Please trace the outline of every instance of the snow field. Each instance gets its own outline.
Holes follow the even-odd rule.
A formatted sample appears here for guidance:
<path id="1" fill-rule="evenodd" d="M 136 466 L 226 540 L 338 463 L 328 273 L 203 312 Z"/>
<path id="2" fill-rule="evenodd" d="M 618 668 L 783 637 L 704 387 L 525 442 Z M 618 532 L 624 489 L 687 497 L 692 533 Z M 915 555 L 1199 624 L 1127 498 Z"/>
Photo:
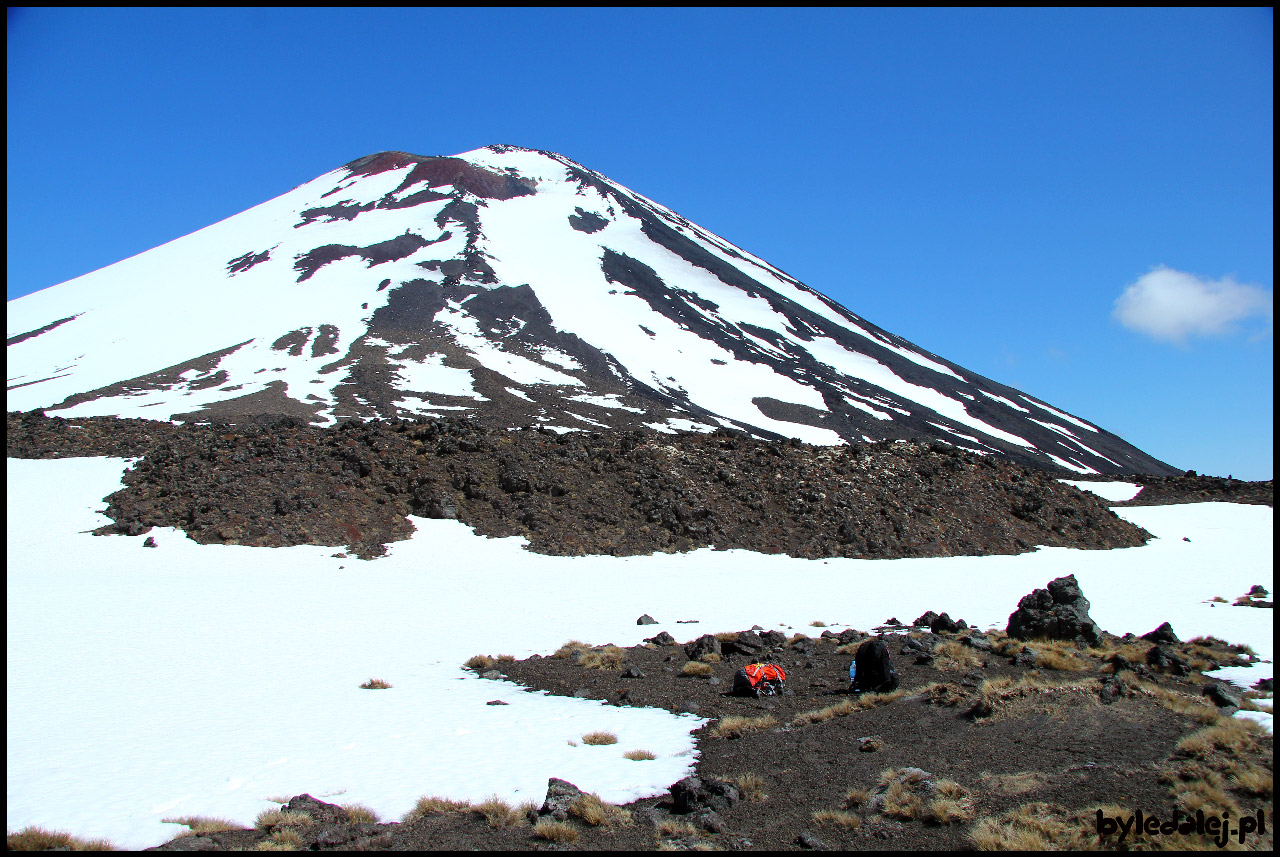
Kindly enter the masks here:
<path id="1" fill-rule="evenodd" d="M 419 532 L 376 562 L 331 556 L 338 549 L 307 546 L 271 549 L 198 545 L 176 530 L 153 530 L 159 549 L 142 549 L 143 537 L 92 537 L 104 496 L 118 487 L 125 462 L 115 458 L 8 462 L 8 825 L 62 828 L 136 848 L 164 842 L 179 829 L 159 819 L 182 814 L 225 816 L 250 825 L 270 796 L 308 793 L 337 802 L 361 802 L 396 820 L 422 795 L 541 801 L 548 777 L 562 777 L 615 803 L 661 793 L 697 760 L 689 733 L 703 721 L 654 709 L 611 707 L 587 700 L 548 697 L 462 671 L 459 665 L 474 654 L 549 654 L 569 639 L 626 646 L 666 629 L 682 641 L 704 633 L 761 626 L 816 633 L 811 621 L 869 629 L 893 615 L 905 622 L 931 608 L 983 627 L 1003 626 L 1020 596 L 1062 574 L 1075 572 L 1103 629 L 1143 633 L 1168 619 L 1183 640 L 1203 633 L 1250 644 L 1266 662 L 1230 675 L 1242 687 L 1271 674 L 1272 611 L 1206 604 L 1215 593 L 1231 598 L 1259 582 L 1271 589 L 1271 512 L 1263 507 L 1214 504 L 1123 509 L 1122 513 L 1158 536 L 1146 547 L 1109 551 L 1042 549 L 1028 555 L 882 561 L 804 560 L 732 550 L 622 558 L 541 556 L 522 550 L 522 540 L 480 538 L 458 522 L 412 519 Z M 617 745 L 582 746 L 581 735 L 603 729 L 619 735 Z M 659 759 L 633 763 L 621 754 L 647 748 Z M 390 691 L 359 690 L 369 677 L 390 681 Z M 646 611 L 661 621 L 656 627 L 634 625 Z"/>

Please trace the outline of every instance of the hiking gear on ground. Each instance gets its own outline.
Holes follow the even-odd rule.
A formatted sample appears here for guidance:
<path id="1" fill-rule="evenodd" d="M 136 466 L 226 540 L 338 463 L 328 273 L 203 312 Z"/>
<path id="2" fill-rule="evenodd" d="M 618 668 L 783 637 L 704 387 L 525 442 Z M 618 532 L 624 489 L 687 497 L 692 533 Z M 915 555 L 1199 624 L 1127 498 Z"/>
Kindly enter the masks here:
<path id="1" fill-rule="evenodd" d="M 786 677 L 784 669 L 776 664 L 762 663 L 753 663 L 740 668 L 735 674 L 732 694 L 736 696 L 760 696 L 777 695 L 783 691 Z"/>
<path id="2" fill-rule="evenodd" d="M 863 643 L 856 652 L 852 668 L 854 677 L 849 691 L 856 693 L 869 692 L 887 692 L 898 688 L 899 678 L 891 663 L 888 648 L 882 639 L 872 639 Z"/>

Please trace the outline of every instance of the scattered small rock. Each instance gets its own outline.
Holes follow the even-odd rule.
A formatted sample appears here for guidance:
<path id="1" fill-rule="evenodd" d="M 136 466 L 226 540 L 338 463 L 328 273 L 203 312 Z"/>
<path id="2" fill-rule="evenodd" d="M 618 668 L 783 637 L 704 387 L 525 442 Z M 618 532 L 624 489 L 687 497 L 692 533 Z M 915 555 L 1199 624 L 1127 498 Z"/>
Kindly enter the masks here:
<path id="1" fill-rule="evenodd" d="M 486 702 L 486 705 L 493 706 L 504 706 L 510 704 L 502 700 L 497 699 Z"/>
<path id="2" fill-rule="evenodd" d="M 644 614 L 638 618 L 636 624 L 639 625 L 646 625 L 657 624 L 657 620 L 648 614 Z"/>
<path id="3" fill-rule="evenodd" d="M 158 546 L 153 536 L 148 536 L 143 543 L 143 547 L 148 548 L 154 548 L 158 547 Z"/>
<path id="4" fill-rule="evenodd" d="M 1142 639 L 1157 643 L 1172 644 L 1176 644 L 1181 642 L 1172 629 L 1170 623 L 1166 621 L 1152 631 L 1142 635 Z"/>

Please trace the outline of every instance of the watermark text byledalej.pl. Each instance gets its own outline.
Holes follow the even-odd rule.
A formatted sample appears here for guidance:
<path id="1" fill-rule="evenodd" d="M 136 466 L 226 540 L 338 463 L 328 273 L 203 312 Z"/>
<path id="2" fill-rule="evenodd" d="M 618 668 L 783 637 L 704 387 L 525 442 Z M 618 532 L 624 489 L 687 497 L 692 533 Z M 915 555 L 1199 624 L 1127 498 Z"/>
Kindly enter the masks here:
<path id="1" fill-rule="evenodd" d="M 1106 816 L 1100 808 L 1096 813 L 1096 831 L 1100 837 L 1118 836 L 1116 844 L 1124 843 L 1127 837 L 1132 837 L 1135 841 L 1144 835 L 1153 836 L 1178 834 L 1187 835 L 1194 834 L 1210 837 L 1218 848 L 1224 847 L 1234 833 L 1239 844 L 1244 844 L 1246 837 L 1252 835 L 1265 835 L 1265 813 L 1260 808 L 1254 816 L 1243 816 L 1234 823 L 1228 813 L 1206 816 L 1203 810 L 1197 810 L 1194 815 L 1185 814 L 1179 809 L 1174 809 L 1172 819 L 1163 821 L 1156 815 L 1146 815 L 1140 810 L 1126 818 L 1121 816 Z"/>

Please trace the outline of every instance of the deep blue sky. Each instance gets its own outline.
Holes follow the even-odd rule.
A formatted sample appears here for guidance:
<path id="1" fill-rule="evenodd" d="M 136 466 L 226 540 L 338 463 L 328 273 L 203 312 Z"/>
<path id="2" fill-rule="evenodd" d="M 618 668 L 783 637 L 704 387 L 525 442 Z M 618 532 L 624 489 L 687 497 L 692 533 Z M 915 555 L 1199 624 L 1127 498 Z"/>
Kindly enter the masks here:
<path id="1" fill-rule="evenodd" d="M 237 213 L 361 155 L 389 149 L 448 155 L 499 142 L 558 151 L 676 210 L 918 345 L 1103 426 L 1176 467 L 1252 479 L 1272 477 L 1272 15 L 1270 10 L 417 10 L 362 10 L 10 9 L 8 20 L 8 298 L 84 274 Z M 1129 327 L 1112 316 L 1117 298 L 1146 275 L 1152 286 Z M 1189 284 L 1190 292 L 1169 291 L 1170 277 Z"/>

